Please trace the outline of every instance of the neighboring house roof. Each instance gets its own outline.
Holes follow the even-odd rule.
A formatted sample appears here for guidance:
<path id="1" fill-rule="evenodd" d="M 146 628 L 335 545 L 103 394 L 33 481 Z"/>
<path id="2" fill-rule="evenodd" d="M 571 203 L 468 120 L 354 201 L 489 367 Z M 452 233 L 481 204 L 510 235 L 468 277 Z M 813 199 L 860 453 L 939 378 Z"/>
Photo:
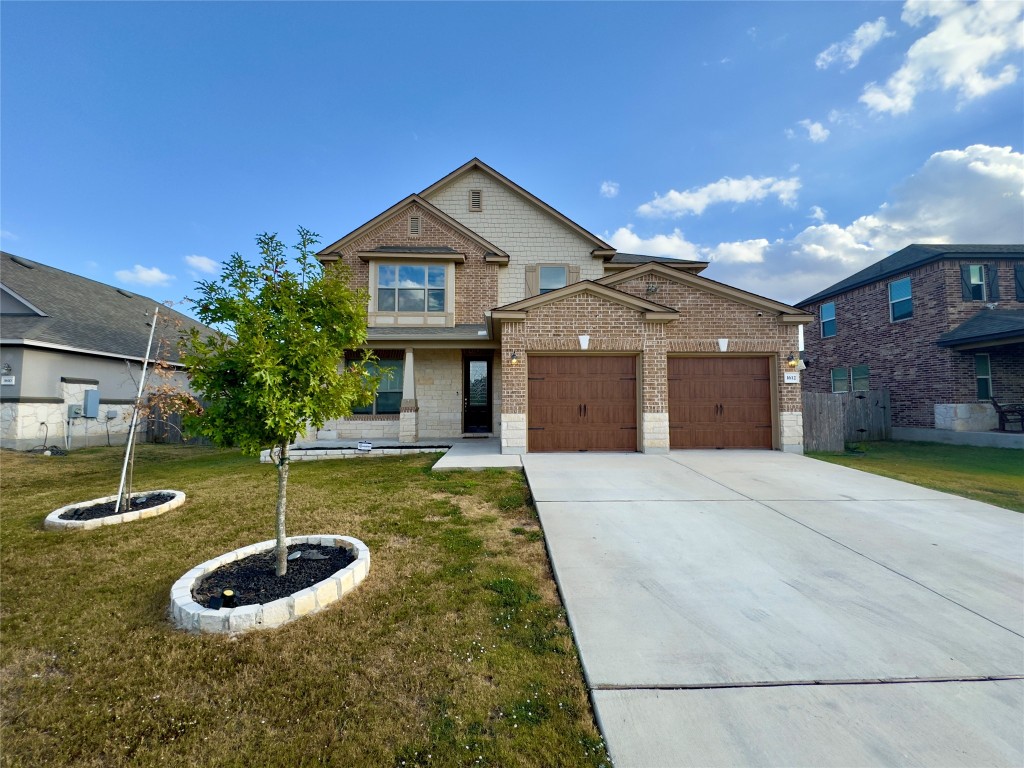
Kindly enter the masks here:
<path id="1" fill-rule="evenodd" d="M 951 258 L 1001 258 L 1024 259 L 1024 244 L 991 245 L 983 244 L 912 244 L 819 292 L 796 304 L 802 307 L 832 296 L 905 272 L 935 261 Z"/>
<path id="2" fill-rule="evenodd" d="M 378 225 L 399 214 L 406 209 L 418 205 L 445 224 L 482 247 L 490 260 L 507 262 L 509 258 L 507 253 L 458 221 L 419 195 L 413 194 L 400 201 L 372 219 L 315 254 L 320 261 L 335 261 L 348 245 Z M 380 253 L 413 252 L 409 247 L 396 247 L 392 249 L 382 248 L 375 249 Z"/>
<path id="3" fill-rule="evenodd" d="M 632 269 L 603 277 L 598 282 L 604 285 L 612 286 L 648 275 L 655 274 L 729 300 L 736 301 L 763 311 L 768 311 L 779 315 L 781 322 L 788 323 L 810 323 L 814 318 L 800 309 L 685 271 L 670 268 L 660 263 L 652 262 L 636 266 Z"/>
<path id="4" fill-rule="evenodd" d="M 606 270 L 622 270 L 629 269 L 637 265 L 654 262 L 664 264 L 671 267 L 691 272 L 696 274 L 702 271 L 710 264 L 706 261 L 690 260 L 668 257 L 650 256 L 617 252 L 605 265 Z"/>
<path id="5" fill-rule="evenodd" d="M 170 341 L 160 350 L 162 358 L 174 362 L 178 357 L 175 343 L 180 329 L 196 327 L 203 331 L 212 332 L 210 328 L 150 298 L 0 251 L 0 283 L 41 314 L 4 314 L 0 320 L 0 335 L 4 344 L 21 344 L 140 360 L 144 357 L 150 330 L 149 319 L 156 305 L 160 305 L 157 337 Z"/>
<path id="6" fill-rule="evenodd" d="M 939 337 L 937 344 L 944 347 L 964 348 L 986 346 L 993 342 L 1000 344 L 1019 342 L 1024 343 L 1024 310 L 982 310 L 952 330 Z"/>
<path id="7" fill-rule="evenodd" d="M 615 249 L 610 245 L 572 220 L 478 159 L 474 158 L 465 164 L 429 186 L 420 193 L 420 197 L 426 197 L 468 172 L 475 170 L 482 172 L 550 215 L 588 241 L 594 246 L 593 255 L 608 260 L 615 254 Z"/>

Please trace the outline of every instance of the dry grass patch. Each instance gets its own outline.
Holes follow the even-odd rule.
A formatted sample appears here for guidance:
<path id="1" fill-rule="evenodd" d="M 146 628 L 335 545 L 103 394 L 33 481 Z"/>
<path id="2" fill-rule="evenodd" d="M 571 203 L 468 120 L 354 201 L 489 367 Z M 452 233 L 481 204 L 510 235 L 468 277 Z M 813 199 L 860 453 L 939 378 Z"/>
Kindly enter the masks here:
<path id="1" fill-rule="evenodd" d="M 118 450 L 93 449 L 53 458 L 3 453 L 0 474 L 3 501 L 0 533 L 3 600 L 0 606 L 3 764 L 9 766 L 250 766 L 356 765 L 361 766 L 596 766 L 608 763 L 591 712 L 574 646 L 552 580 L 543 544 L 535 535 L 537 524 L 521 473 L 504 471 L 429 473 L 435 455 L 294 464 L 289 489 L 289 534 L 338 533 L 356 536 L 370 545 L 372 572 L 360 588 L 326 611 L 274 630 L 233 637 L 184 634 L 166 621 L 170 585 L 190 567 L 230 550 L 272 537 L 276 470 L 231 451 L 140 445 L 135 488 L 176 488 L 189 495 L 185 506 L 156 518 L 84 532 L 44 532 L 41 520 L 57 506 L 110 494 L 119 470 Z"/>

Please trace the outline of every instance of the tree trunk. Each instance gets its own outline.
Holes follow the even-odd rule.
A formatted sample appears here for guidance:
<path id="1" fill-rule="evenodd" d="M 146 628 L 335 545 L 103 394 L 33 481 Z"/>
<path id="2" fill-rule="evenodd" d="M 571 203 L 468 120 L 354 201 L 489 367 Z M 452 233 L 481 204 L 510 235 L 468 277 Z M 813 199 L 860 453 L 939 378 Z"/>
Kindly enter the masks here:
<path id="1" fill-rule="evenodd" d="M 287 553 L 285 526 L 286 497 L 288 473 L 288 443 L 280 444 L 280 451 L 277 464 L 278 472 L 278 494 L 276 514 L 276 576 L 285 576 L 287 569 Z"/>

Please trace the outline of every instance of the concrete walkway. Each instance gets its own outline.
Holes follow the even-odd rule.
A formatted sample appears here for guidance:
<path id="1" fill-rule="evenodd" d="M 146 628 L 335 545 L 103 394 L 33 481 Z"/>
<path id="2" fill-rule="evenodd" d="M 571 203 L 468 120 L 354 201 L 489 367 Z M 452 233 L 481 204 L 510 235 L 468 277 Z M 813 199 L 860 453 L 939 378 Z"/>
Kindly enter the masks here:
<path id="1" fill-rule="evenodd" d="M 525 455 L 523 459 L 599 719 L 617 768 L 761 765 L 797 766 L 1024 765 L 1024 515 L 796 455 L 773 452 L 685 451 L 657 457 L 638 454 Z"/>

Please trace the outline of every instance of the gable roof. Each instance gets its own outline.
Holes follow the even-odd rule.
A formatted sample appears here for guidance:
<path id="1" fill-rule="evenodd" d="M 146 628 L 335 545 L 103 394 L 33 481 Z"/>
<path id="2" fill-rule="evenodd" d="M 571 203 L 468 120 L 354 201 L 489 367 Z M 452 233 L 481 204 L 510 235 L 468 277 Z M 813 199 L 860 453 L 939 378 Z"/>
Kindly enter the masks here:
<path id="1" fill-rule="evenodd" d="M 343 253 L 345 248 L 361 236 L 380 224 L 415 205 L 419 205 L 432 215 L 436 216 L 446 225 L 457 231 L 482 247 L 486 255 L 495 257 L 495 260 L 507 262 L 509 257 L 507 253 L 444 212 L 420 195 L 412 194 L 400 201 L 372 219 L 315 254 L 320 261 L 334 261 Z"/>
<path id="2" fill-rule="evenodd" d="M 677 269 L 688 271 L 696 274 L 704 270 L 710 263 L 706 261 L 691 260 L 669 257 L 650 256 L 617 252 L 612 257 L 605 265 L 605 270 L 626 270 L 640 264 L 655 262 Z"/>
<path id="3" fill-rule="evenodd" d="M 176 341 L 180 330 L 196 327 L 207 333 L 214 332 L 209 327 L 152 299 L 4 252 L 0 252 L 0 283 L 42 314 L 5 314 L 0 319 L 0 335 L 3 343 L 46 347 L 139 360 L 145 355 L 150 329 L 150 318 L 155 306 L 160 305 L 160 320 L 154 342 L 161 337 L 170 343 L 161 349 L 161 357 L 172 362 L 178 359 Z"/>
<path id="4" fill-rule="evenodd" d="M 648 275 L 657 275 L 728 300 L 739 302 L 760 310 L 778 314 L 782 323 L 806 323 L 814 320 L 812 316 L 795 307 L 688 272 L 670 268 L 661 263 L 650 262 L 619 273 L 605 276 L 598 281 L 602 284 L 612 286 Z"/>
<path id="5" fill-rule="evenodd" d="M 429 186 L 421 192 L 420 196 L 425 197 L 447 185 L 466 173 L 477 170 L 483 173 L 551 216 L 595 246 L 591 254 L 609 261 L 615 253 L 614 248 L 555 209 L 475 157 L 465 164 Z"/>
<path id="6" fill-rule="evenodd" d="M 987 346 L 995 344 L 1024 343 L 1024 310 L 982 310 L 952 330 L 939 337 L 937 344 L 943 347 L 960 347 L 965 348 Z"/>
<path id="7" fill-rule="evenodd" d="M 645 314 L 645 319 L 652 322 L 666 322 L 678 316 L 678 312 L 671 308 L 603 285 L 599 282 L 583 280 L 558 289 L 524 299 L 492 310 L 491 317 L 496 320 L 525 320 L 528 311 L 540 306 L 584 293 L 602 298 Z"/>
<path id="8" fill-rule="evenodd" d="M 1020 244 L 912 244 L 821 291 L 801 301 L 796 305 L 802 307 L 821 300 L 939 260 L 951 258 L 985 258 L 989 257 L 1019 259 L 1024 257 L 1024 245 Z"/>

